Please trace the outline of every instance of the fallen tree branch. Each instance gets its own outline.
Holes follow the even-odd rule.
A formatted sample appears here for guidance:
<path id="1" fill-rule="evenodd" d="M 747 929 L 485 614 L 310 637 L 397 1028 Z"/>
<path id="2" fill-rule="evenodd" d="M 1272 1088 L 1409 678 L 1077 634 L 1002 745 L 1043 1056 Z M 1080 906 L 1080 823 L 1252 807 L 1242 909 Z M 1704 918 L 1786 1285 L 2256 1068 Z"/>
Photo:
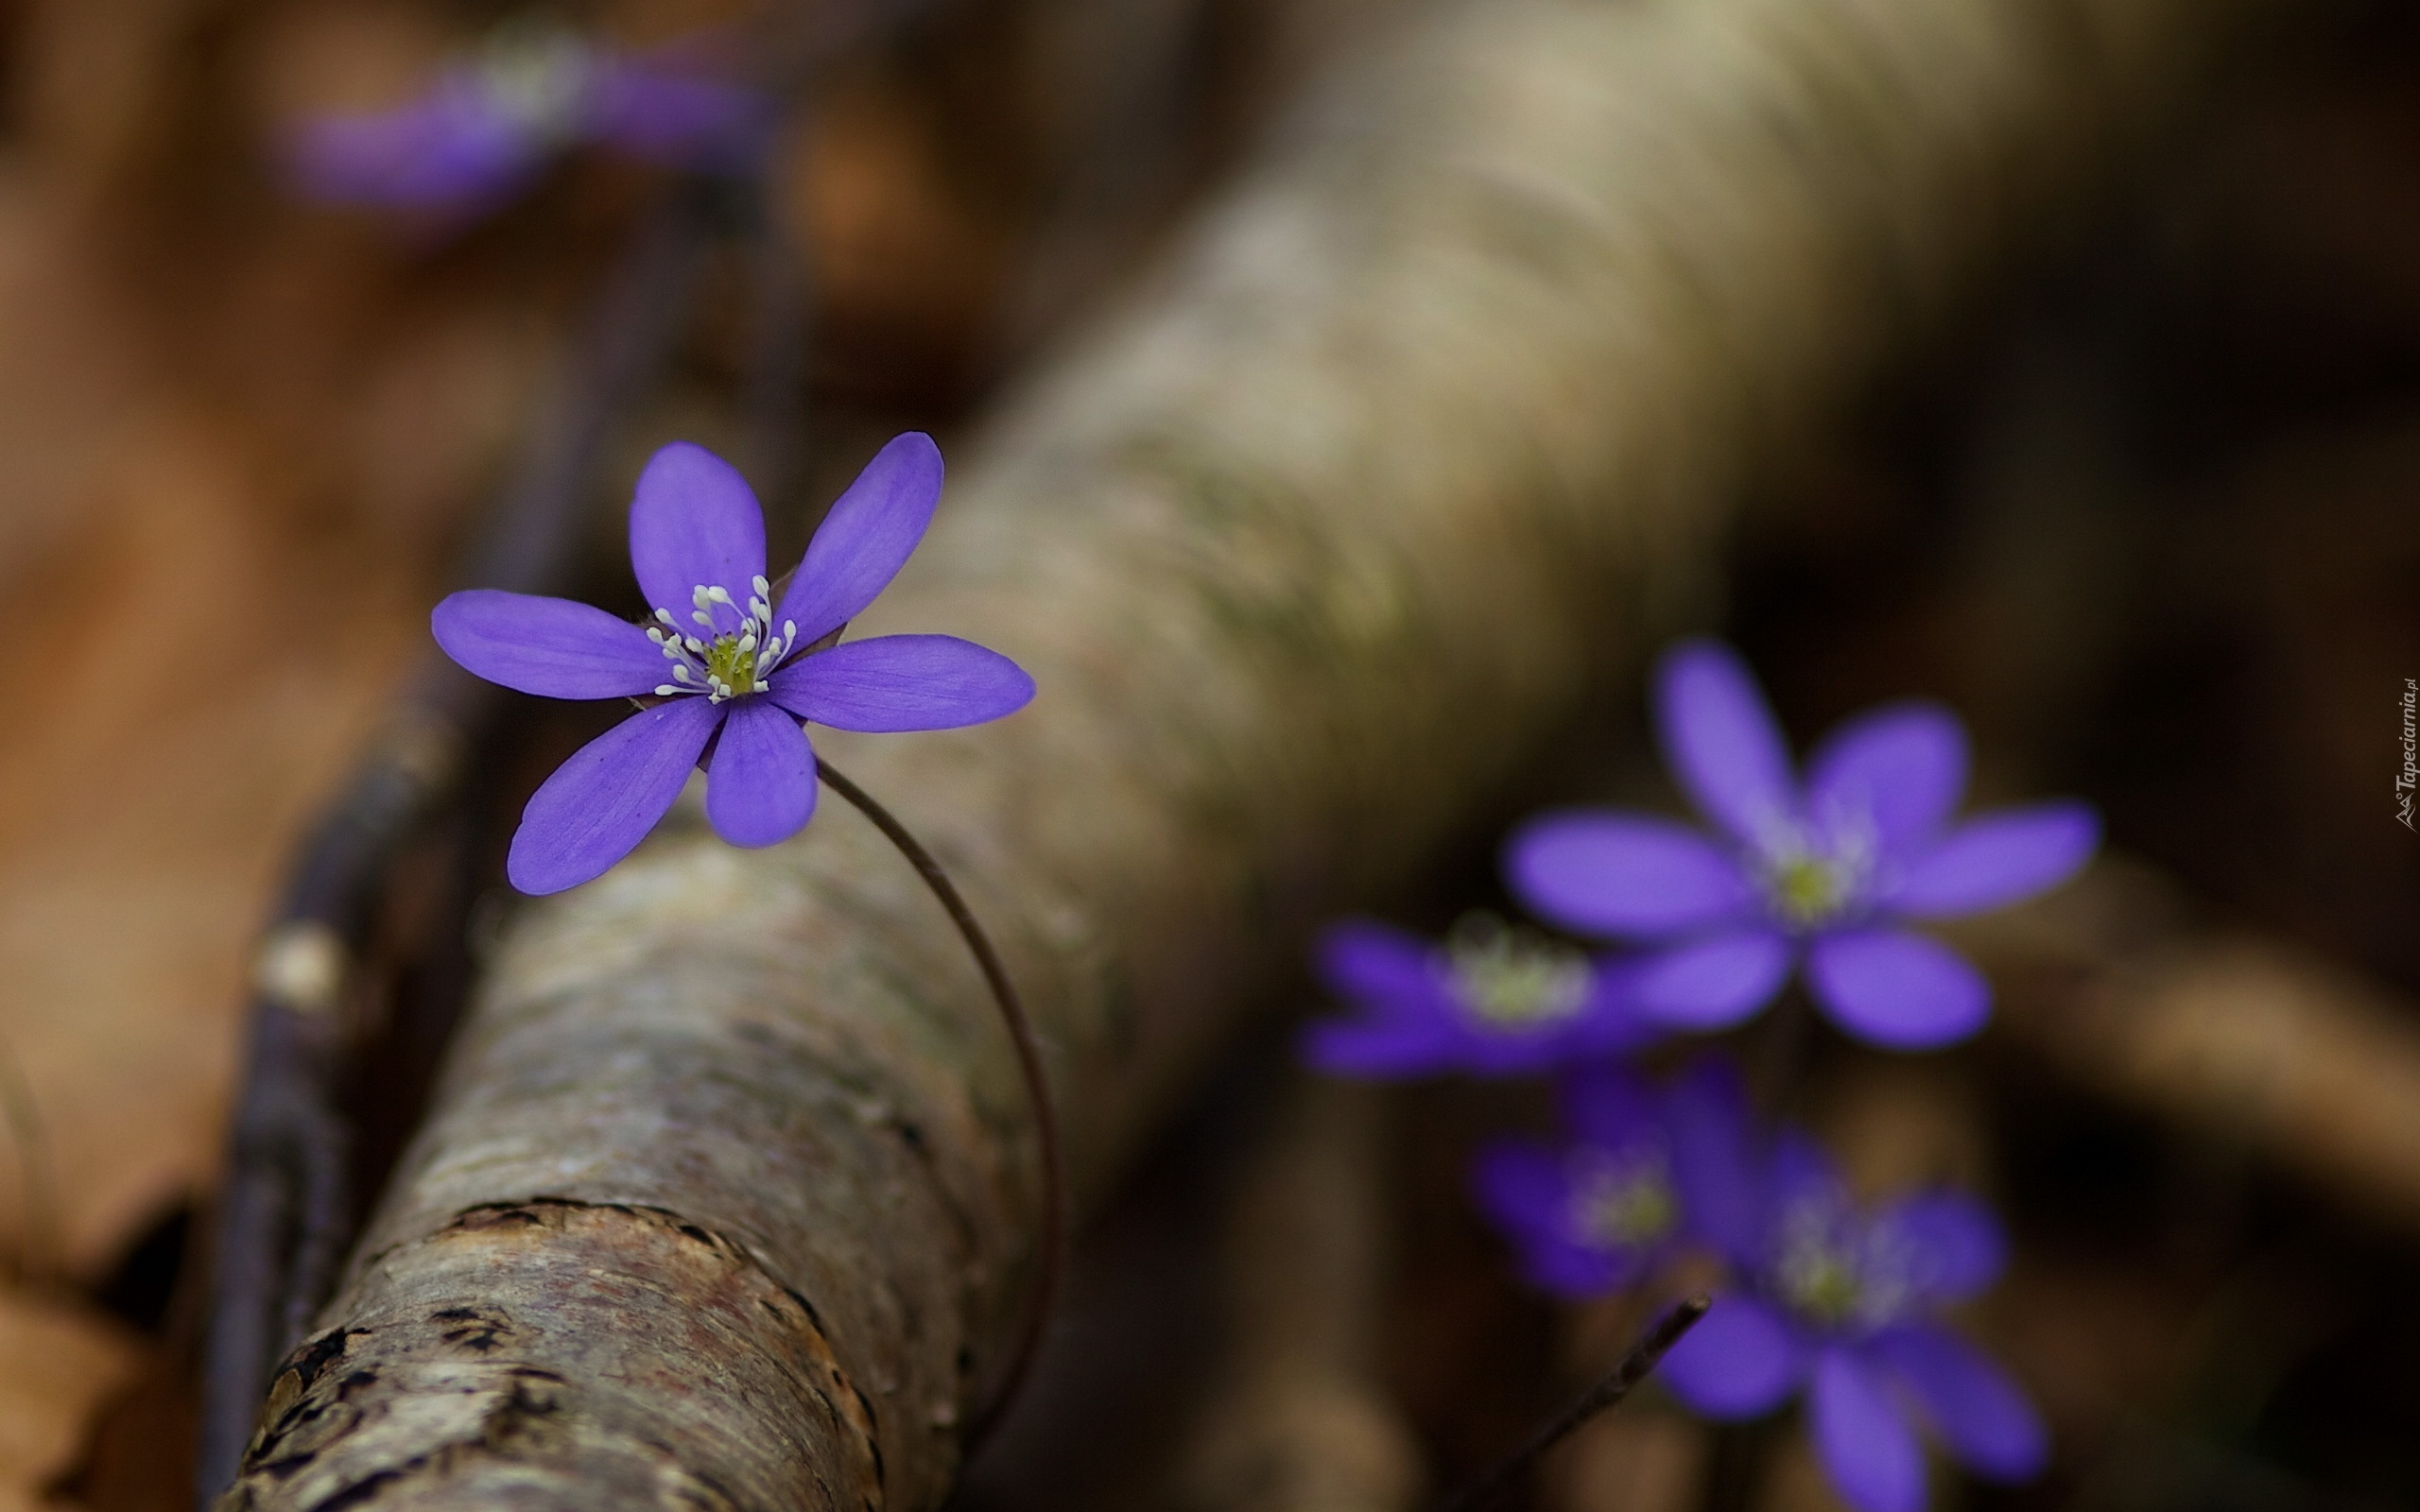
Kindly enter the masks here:
<path id="1" fill-rule="evenodd" d="M 2001 987 L 1996 1032 L 2029 1046 L 2081 1084 L 2204 1137 L 2296 1170 L 2358 1211 L 2409 1232 L 2420 1233 L 2420 1035 L 2412 1009 L 2358 973 L 2280 940 L 2201 924 L 2176 886 L 2136 862 L 2105 860 L 2075 885 L 2031 906 L 1964 926 L 1962 936 Z"/>
<path id="2" fill-rule="evenodd" d="M 1755 466 L 1826 418 L 2168 99 L 2238 8 L 2204 0 L 1727 0 L 1679 8 L 1529 0 L 1433 17 L 1315 115 L 1227 202 L 1132 314 L 1025 395 L 945 505 L 926 549 L 872 621 L 964 629 L 1019 657 L 1044 689 L 1032 710 L 994 729 L 872 749 L 831 736 L 950 868 L 1025 989 L 1048 1057 L 1078 1194 L 1102 1190 L 1287 961 L 1311 918 L 1388 886 L 1471 821 L 1579 707 L 1706 593 L 1730 509 Z M 525 912 L 512 927 L 438 1098 L 320 1332 L 289 1359 L 229 1504 L 931 1507 L 948 1487 L 967 1415 L 997 1376 L 1036 1273 L 1042 1167 L 1014 1057 L 944 917 L 876 835 L 835 811 L 791 845 L 740 853 L 711 839 L 692 804 L 606 879 Z"/>
<path id="3" fill-rule="evenodd" d="M 346 1062 L 362 1032 L 348 1008 L 359 993 L 358 960 L 398 857 L 460 793 L 467 761 L 504 706 L 499 691 L 430 653 L 348 786 L 302 845 L 278 910 L 258 946 L 243 1085 L 231 1133 L 228 1178 L 218 1206 L 197 1492 L 206 1498 L 230 1480 L 274 1365 L 326 1298 L 357 1213 L 350 1175 L 354 1131 L 338 1097 Z M 679 330 L 706 229 L 704 192 L 685 185 L 636 235 L 588 338 L 588 361 L 533 436 L 467 580 L 527 590 L 550 587 L 568 570 L 598 450 L 612 421 L 651 380 Z"/>
<path id="4" fill-rule="evenodd" d="M 1026 1089 L 1043 1176 L 1040 1260 L 1023 1322 L 1000 1381 L 971 1429 L 970 1445 L 980 1441 L 1015 1396 L 1037 1360 L 1063 1266 L 1067 1235 L 1065 1170 L 1057 1117 L 1031 1026 L 1014 984 L 993 943 L 937 859 L 885 808 L 826 760 L 818 763 L 816 777 L 848 801 L 911 864 L 949 918 L 975 960 L 1009 1034 Z"/>
<path id="5" fill-rule="evenodd" d="M 1387 1392 L 1379 1351 L 1391 1270 L 1383 1090 L 1314 1077 L 1298 1070 L 1285 1076 L 1271 1119 L 1239 1180 L 1221 1227 L 1224 1361 L 1179 1473 L 1178 1497 L 1193 1512 L 1409 1512 L 1421 1496 L 1423 1471 L 1418 1446 Z"/>

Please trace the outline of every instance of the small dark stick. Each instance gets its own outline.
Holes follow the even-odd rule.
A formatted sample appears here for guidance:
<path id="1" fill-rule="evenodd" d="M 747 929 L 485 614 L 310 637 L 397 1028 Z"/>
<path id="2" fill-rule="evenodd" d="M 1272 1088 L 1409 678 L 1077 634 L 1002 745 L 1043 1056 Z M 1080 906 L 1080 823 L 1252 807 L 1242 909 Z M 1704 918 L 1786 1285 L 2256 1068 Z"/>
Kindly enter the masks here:
<path id="1" fill-rule="evenodd" d="M 1045 1176 L 1041 1271 L 1015 1352 L 993 1397 L 970 1428 L 965 1446 L 970 1452 L 996 1425 L 1029 1374 L 1044 1337 L 1063 1260 L 1067 1228 L 1064 1165 L 1056 1116 L 1040 1057 L 1022 1002 L 993 943 L 935 857 L 890 812 L 856 784 L 818 757 L 821 779 L 868 818 L 913 866 L 949 915 L 977 962 L 1012 1040 L 1032 1105 Z"/>
<path id="2" fill-rule="evenodd" d="M 1710 1299 L 1703 1294 L 1680 1301 L 1662 1315 L 1616 1368 L 1583 1392 L 1518 1450 L 1437 1506 L 1437 1512 L 1478 1512 L 1534 1465 L 1545 1453 L 1596 1416 L 1619 1404 L 1709 1309 Z"/>

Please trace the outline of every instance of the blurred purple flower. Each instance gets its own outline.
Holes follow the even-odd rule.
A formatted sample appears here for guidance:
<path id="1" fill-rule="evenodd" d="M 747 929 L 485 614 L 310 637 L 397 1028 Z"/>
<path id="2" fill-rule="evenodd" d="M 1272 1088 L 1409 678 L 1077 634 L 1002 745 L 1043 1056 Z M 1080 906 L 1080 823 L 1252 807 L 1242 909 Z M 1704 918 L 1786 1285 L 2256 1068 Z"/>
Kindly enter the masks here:
<path id="1" fill-rule="evenodd" d="M 1507 925 L 1488 914 L 1472 914 L 1460 920 L 1442 946 L 1375 922 L 1354 919 L 1329 928 L 1319 944 L 1318 971 L 1327 988 L 1361 1010 L 1357 1018 L 1324 1020 L 1305 1028 L 1302 1055 L 1315 1068 L 1334 1074 L 1366 1078 L 1409 1077 L 1457 1071 L 1491 1075 L 1530 1074 L 1638 1047 L 1656 1032 L 1629 1012 L 1626 972 L 1620 964 Z"/>
<path id="2" fill-rule="evenodd" d="M 1571 1297 L 1589 1297 L 1633 1284 L 1652 1269 L 1685 1235 L 1685 1216 L 1674 1176 L 1674 1153 L 1664 1096 L 1620 1067 L 1599 1065 L 1572 1073 L 1563 1086 L 1565 1139 L 1554 1145 L 1525 1140 L 1500 1141 L 1480 1151 L 1473 1169 L 1474 1188 L 1481 1208 L 1504 1229 L 1519 1250 L 1523 1277 L 1543 1290 Z"/>
<path id="3" fill-rule="evenodd" d="M 1033 681 L 1007 657 L 948 635 L 894 635 L 839 644 L 841 629 L 888 585 L 923 536 L 942 491 L 942 459 L 928 436 L 909 432 L 889 442 L 830 509 L 777 606 L 767 577 L 762 511 L 740 473 L 701 447 L 679 441 L 658 451 L 639 479 L 631 513 L 631 563 L 656 622 L 641 627 L 578 602 L 482 589 L 452 593 L 434 610 L 431 627 L 444 652 L 475 675 L 520 691 L 554 697 L 660 699 L 576 752 L 531 797 L 507 857 L 510 881 L 527 894 L 553 893 L 598 876 L 633 849 L 670 806 L 694 766 L 708 768 L 707 818 L 730 844 L 761 847 L 793 836 L 809 821 L 818 794 L 815 758 L 801 720 L 860 732 L 937 730 L 986 722 L 1021 709 L 1033 696 Z"/>
<path id="4" fill-rule="evenodd" d="M 462 221 L 486 214 L 519 193 L 553 157 L 575 146 L 596 142 L 666 165 L 694 168 L 739 167 L 760 150 L 771 125 L 770 102 L 761 94 L 679 66 L 686 48 L 627 55 L 602 50 L 568 32 L 506 32 L 475 55 L 444 68 L 421 97 L 383 112 L 310 117 L 295 126 L 284 146 L 287 167 L 302 194 L 336 203 L 442 211 Z"/>
<path id="5" fill-rule="evenodd" d="M 1921 1512 L 1927 1493 L 1918 1423 L 1973 1472 L 1996 1482 L 2027 1480 L 2041 1469 L 2048 1453 L 2045 1428 L 2021 1389 L 1987 1357 L 1931 1319 L 1939 1310 L 1979 1295 L 2005 1264 L 2005 1238 L 1990 1211 L 1969 1197 L 1942 1191 L 1913 1195 L 1868 1214 L 1855 1208 L 1831 1163 L 1810 1141 L 1791 1130 L 1768 1145 L 1754 1133 L 1737 1081 L 1714 1071 L 1702 1076 L 1672 1120 L 1677 1185 L 1695 1229 L 1726 1253 L 1740 1281 L 1664 1360 L 1659 1378 L 1689 1408 L 1717 1420 L 1759 1417 L 1805 1390 L 1818 1454 L 1836 1488 L 1861 1512 Z"/>
<path id="6" fill-rule="evenodd" d="M 1816 747 L 1803 786 L 1795 780 L 1786 745 L 1749 671 L 1726 646 L 1692 640 L 1665 656 L 1656 677 L 1656 719 L 1670 770 L 1720 833 L 1717 837 L 1645 814 L 1591 809 L 1550 815 L 1526 824 L 1507 845 L 1506 867 L 1513 893 L 1542 919 L 1581 933 L 1656 942 L 1663 948 L 1642 963 L 1636 987 L 1638 1013 L 1671 1029 L 1713 1030 L 1744 1021 L 1772 1000 L 1803 953 L 1813 1000 L 1847 1034 L 1880 1047 L 1908 1050 L 1938 1047 L 1971 1036 L 1989 1017 L 1989 986 L 1960 954 L 1899 925 L 1905 920 L 1953 918 L 2012 903 L 2066 881 L 2097 848 L 2099 822 L 2091 808 L 2072 800 L 1998 811 L 1948 827 L 1964 784 L 1968 754 L 1962 726 L 1944 708 L 1915 701 L 1884 706 L 1846 722 Z"/>

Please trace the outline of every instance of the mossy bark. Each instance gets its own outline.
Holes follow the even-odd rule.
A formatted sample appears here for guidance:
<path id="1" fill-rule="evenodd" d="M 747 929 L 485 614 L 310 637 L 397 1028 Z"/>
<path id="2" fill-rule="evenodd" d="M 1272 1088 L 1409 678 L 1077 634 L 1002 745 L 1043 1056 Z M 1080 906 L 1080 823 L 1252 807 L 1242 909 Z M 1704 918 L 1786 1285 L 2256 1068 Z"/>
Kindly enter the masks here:
<path id="1" fill-rule="evenodd" d="M 1099 1193 L 1296 952 L 1305 924 L 1418 868 L 1577 709 L 1704 598 L 1729 519 L 1753 472 L 1828 416 L 2159 110 L 2240 7 L 2208 0 L 1493 0 L 1431 17 L 1299 119 L 1125 312 L 1028 387 L 961 470 L 921 557 L 856 634 L 913 627 L 972 634 L 1018 657 L 1044 690 L 1031 709 L 996 728 L 887 740 L 817 739 L 940 852 L 995 932 L 1042 1028 L 1080 1195 Z M 943 1494 L 1033 1275 L 1038 1176 L 1023 1087 L 976 972 L 937 905 L 856 816 L 833 803 L 796 842 L 752 853 L 721 847 L 688 808 L 608 878 L 515 919 L 426 1124 L 335 1300 L 278 1386 L 230 1506 L 932 1507 Z"/>

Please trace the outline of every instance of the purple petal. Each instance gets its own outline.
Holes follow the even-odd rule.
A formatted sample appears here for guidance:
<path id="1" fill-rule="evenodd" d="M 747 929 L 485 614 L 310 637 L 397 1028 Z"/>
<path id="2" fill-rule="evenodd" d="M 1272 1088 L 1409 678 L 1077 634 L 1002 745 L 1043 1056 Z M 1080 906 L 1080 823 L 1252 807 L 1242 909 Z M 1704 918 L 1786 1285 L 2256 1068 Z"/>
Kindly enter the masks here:
<path id="1" fill-rule="evenodd" d="M 1665 1356 L 1657 1377 L 1693 1412 L 1720 1421 L 1757 1417 L 1779 1405 L 1798 1389 L 1806 1372 L 1806 1349 L 1792 1327 L 1763 1301 L 1736 1294 L 1718 1297 L 1704 1317 Z"/>
<path id="2" fill-rule="evenodd" d="M 2048 1455 L 2048 1431 L 2020 1387 L 1993 1362 L 1954 1334 L 1933 1326 L 1913 1326 L 1887 1331 L 1873 1340 L 1870 1349 L 1906 1385 L 1925 1418 L 1959 1460 L 1985 1478 L 2011 1483 L 2030 1479 L 2043 1469 Z"/>
<path id="3" fill-rule="evenodd" d="M 1426 1015 L 1441 1005 L 1442 993 L 1432 946 L 1416 936 L 1371 920 L 1351 919 L 1323 931 L 1317 945 L 1317 972 L 1328 989 L 1364 1005 L 1381 1008 L 1409 1008 Z"/>
<path id="4" fill-rule="evenodd" d="M 1530 911 L 1560 926 L 1582 933 L 1656 938 L 1736 918 L 1754 898 L 1734 860 L 1695 832 L 1671 821 L 1604 811 L 1577 811 L 1547 816 L 1521 826 L 1506 846 L 1504 868 L 1512 890 Z"/>
<path id="5" fill-rule="evenodd" d="M 674 442 L 660 449 L 647 465 L 636 485 L 630 519 L 631 556 L 636 578 L 650 607 L 669 613 L 683 634 L 699 633 L 693 619 L 693 591 L 699 587 L 720 587 L 743 608 L 752 593 L 751 580 L 766 573 L 763 515 L 752 490 L 735 469 L 704 448 L 688 442 Z M 717 611 L 717 628 L 735 628 L 739 619 L 733 610 Z"/>
<path id="6" fill-rule="evenodd" d="M 1792 952 L 1789 938 L 1770 929 L 1751 928 L 1722 934 L 1663 951 L 1641 963 L 1636 983 L 1636 1005 L 1640 1017 L 1672 1029 L 1709 1031 L 1739 1023 L 1769 1003 L 1788 976 Z"/>
<path id="7" fill-rule="evenodd" d="M 1577 1243 L 1568 1233 L 1565 1216 L 1571 1190 L 1559 1157 L 1530 1143 L 1507 1141 L 1486 1148 L 1473 1163 L 1472 1189 L 1478 1203 L 1520 1252 L 1522 1276 L 1530 1283 L 1552 1294 L 1575 1297 L 1597 1296 L 1626 1283 L 1637 1274 L 1643 1260 L 1642 1252 L 1631 1246 L 1606 1247 Z"/>
<path id="8" fill-rule="evenodd" d="M 1835 1487 L 1858 1512 L 1920 1512 L 1927 1500 L 1923 1454 L 1911 1428 L 1876 1371 L 1857 1354 L 1843 1348 L 1824 1349 L 1815 1365 L 1810 1398 L 1811 1427 L 1819 1455 Z"/>
<path id="9" fill-rule="evenodd" d="M 1784 1126 L 1772 1140 L 1768 1190 L 1776 1211 L 1802 1207 L 1819 1207 L 1841 1213 L 1848 1211 L 1848 1190 L 1837 1164 L 1823 1145 L 1797 1126 Z"/>
<path id="10" fill-rule="evenodd" d="M 2069 801 L 1996 812 L 1967 822 L 1913 863 L 1882 901 L 1895 912 L 1917 918 L 1952 918 L 2004 906 L 2056 886 L 2069 879 L 2089 861 L 2100 841 L 2100 820 L 2090 806 Z"/>
<path id="11" fill-rule="evenodd" d="M 743 698 L 733 704 L 708 770 L 707 816 L 718 834 L 731 845 L 752 848 L 772 845 L 798 833 L 810 819 L 817 798 L 816 762 L 806 735 L 788 713 L 763 698 Z"/>
<path id="12" fill-rule="evenodd" d="M 1297 1048 L 1304 1063 L 1324 1074 L 1353 1079 L 1394 1079 L 1428 1075 L 1458 1069 L 1461 1041 L 1441 1019 L 1387 1018 L 1374 1020 L 1324 1019 L 1304 1026 Z"/>
<path id="13" fill-rule="evenodd" d="M 724 713 L 701 697 L 680 697 L 635 714 L 583 747 L 551 775 L 530 799 L 508 853 L 508 876 L 514 887 L 529 895 L 552 894 L 599 876 L 637 846 L 673 802 Z"/>
<path id="14" fill-rule="evenodd" d="M 1939 705 L 1911 702 L 1886 706 L 1843 724 L 1817 747 L 1808 765 L 1807 802 L 1813 820 L 1837 835 L 1866 823 L 1884 854 L 1900 854 L 1929 842 L 1953 813 L 1965 785 L 1968 758 L 1966 737 L 1957 718 Z"/>
<path id="15" fill-rule="evenodd" d="M 1765 1162 L 1744 1088 L 1733 1065 L 1710 1056 L 1693 1064 L 1675 1081 L 1666 1096 L 1665 1116 L 1670 1138 L 1675 1177 L 1690 1232 L 1711 1244 L 1738 1265 L 1752 1265 L 1762 1256 L 1768 1214 Z"/>
<path id="16" fill-rule="evenodd" d="M 1807 980 L 1813 998 L 1837 1025 L 1854 1037 L 1879 1048 L 1907 1051 L 1937 1049 L 1973 1036 L 1988 1019 L 1991 1000 L 1988 985 L 1979 972 L 1953 950 L 1925 936 L 1893 929 L 1868 929 L 1818 936 L 1808 951 Z"/>
<path id="17" fill-rule="evenodd" d="M 473 80 L 450 76 L 417 101 L 386 112 L 317 117 L 302 122 L 292 131 L 285 151 L 289 172 L 302 194 L 327 202 L 408 208 L 448 207 L 487 208 L 498 203 L 528 180 L 546 153 L 547 148 Z"/>
<path id="18" fill-rule="evenodd" d="M 1637 971 L 1631 961 L 1601 957 L 1594 963 L 1594 987 L 1589 1006 L 1568 1025 L 1570 1055 L 1598 1057 L 1625 1054 L 1644 1048 L 1664 1037 L 1664 1027 L 1648 1020 L 1638 1011 L 1635 988 Z"/>
<path id="19" fill-rule="evenodd" d="M 942 458 L 929 436 L 911 431 L 895 438 L 881 450 L 836 503 L 812 538 L 801 566 L 784 596 L 774 623 L 796 622 L 801 644 L 810 644 L 838 629 L 862 610 L 892 579 L 921 539 L 938 504 L 943 481 Z"/>
<path id="20" fill-rule="evenodd" d="M 476 677 L 526 693 L 566 699 L 601 698 L 645 695 L 670 679 L 668 662 L 643 630 L 598 609 L 573 601 L 489 590 L 452 593 L 436 607 L 430 620 L 435 640 L 451 659 Z"/>
<path id="21" fill-rule="evenodd" d="M 1626 1066 L 1596 1063 L 1569 1073 L 1564 1080 L 1561 1098 L 1566 1128 L 1578 1139 L 1614 1153 L 1661 1140 L 1661 1130 L 1647 1087 Z"/>
<path id="22" fill-rule="evenodd" d="M 1904 1198 L 1882 1215 L 1880 1222 L 1896 1237 L 1895 1246 L 1907 1254 L 1914 1283 L 1928 1302 L 1945 1305 L 1971 1299 L 1995 1282 L 2005 1268 L 2008 1247 L 2004 1230 L 1991 1209 L 1969 1195 L 1949 1192 L 1928 1192 Z"/>
<path id="23" fill-rule="evenodd" d="M 591 86 L 591 128 L 597 137 L 650 161 L 680 167 L 735 167 L 763 145 L 772 120 L 767 100 L 754 91 L 692 74 L 662 69 L 625 60 L 602 60 Z"/>
<path id="24" fill-rule="evenodd" d="M 1619 1290 L 1635 1280 L 1643 1267 L 1645 1253 L 1632 1247 L 1599 1248 L 1580 1245 L 1560 1237 L 1541 1236 L 1521 1247 L 1520 1277 L 1532 1286 L 1554 1296 L 1581 1301 Z"/>
<path id="25" fill-rule="evenodd" d="M 1703 812 L 1743 842 L 1759 843 L 1798 810 L 1787 748 L 1778 727 L 1747 666 L 1728 647 L 1708 639 L 1685 642 L 1666 654 L 1657 672 L 1656 705 L 1658 730 L 1672 773 Z"/>
<path id="26" fill-rule="evenodd" d="M 772 698 L 803 718 L 836 729 L 857 731 L 890 732 L 959 728 L 996 719 L 1024 707 L 1035 694 L 1034 681 L 1010 659 L 973 643 L 944 635 L 920 634 L 880 637 L 836 645 L 780 666 L 769 679 Z"/>
<path id="27" fill-rule="evenodd" d="M 1555 1153 L 1532 1142 L 1506 1140 L 1485 1146 L 1473 1160 L 1471 1188 L 1481 1209 L 1499 1224 L 1524 1234 L 1550 1231 L 1559 1228 L 1569 1193 L 1561 1160 Z"/>

